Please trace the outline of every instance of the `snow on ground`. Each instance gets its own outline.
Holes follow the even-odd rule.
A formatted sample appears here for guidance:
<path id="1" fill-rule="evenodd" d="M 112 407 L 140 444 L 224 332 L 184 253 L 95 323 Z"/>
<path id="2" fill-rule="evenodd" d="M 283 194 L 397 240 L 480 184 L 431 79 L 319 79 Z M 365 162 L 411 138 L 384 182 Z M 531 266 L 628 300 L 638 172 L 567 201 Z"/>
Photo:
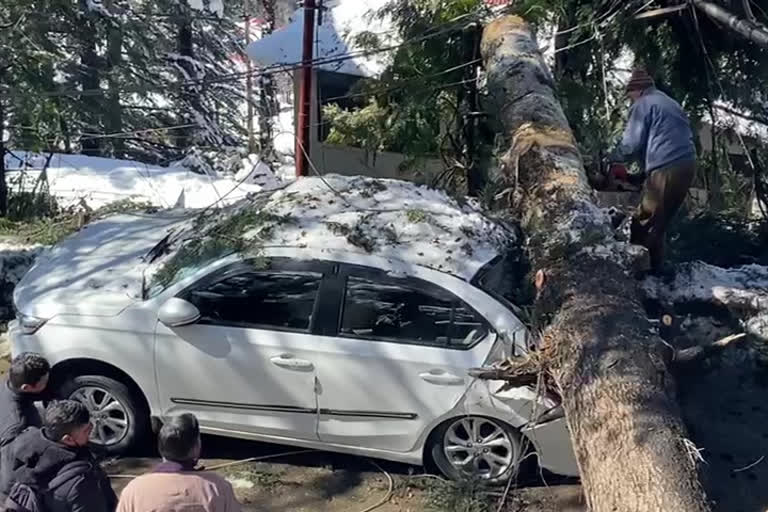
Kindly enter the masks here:
<path id="1" fill-rule="evenodd" d="M 165 208 L 176 206 L 190 208 L 205 208 L 214 203 L 230 204 L 244 198 L 247 194 L 275 188 L 282 185 L 268 166 L 258 160 L 255 154 L 243 160 L 240 172 L 235 177 L 198 174 L 179 164 L 168 167 L 154 166 L 133 161 L 63 154 L 54 154 L 47 169 L 47 178 L 50 192 L 63 208 L 78 205 L 82 199 L 93 209 L 121 200 L 129 199 Z M 32 191 L 39 177 L 48 155 L 19 152 L 14 152 L 5 156 L 7 179 L 11 191 Z"/>
<path id="2" fill-rule="evenodd" d="M 768 340 L 768 267 L 757 265 L 748 265 L 728 269 L 716 267 L 702 262 L 694 262 L 681 265 L 677 268 L 673 283 L 666 283 L 661 279 L 653 277 L 646 279 L 641 287 L 648 298 L 661 300 L 675 304 L 694 303 L 698 302 L 719 305 L 739 314 L 743 319 L 743 328 L 749 333 Z"/>
<path id="3" fill-rule="evenodd" d="M 757 265 L 749 265 L 727 269 L 710 265 L 702 262 L 694 262 L 680 265 L 676 270 L 674 283 L 665 283 L 662 279 L 651 277 L 645 280 L 642 286 L 644 291 L 649 298 L 659 299 L 674 303 L 689 302 L 693 301 L 726 303 L 739 294 L 749 294 L 756 297 L 763 295 L 764 300 L 768 300 L 768 267 Z M 768 301 L 761 307 L 768 310 Z"/>
<path id="4" fill-rule="evenodd" d="M 487 263 L 500 254 L 515 239 L 513 234 L 469 204 L 462 205 L 441 191 L 397 180 L 328 175 L 323 178 L 315 177 L 304 178 L 266 196 L 262 194 L 219 213 L 220 217 L 202 228 L 194 222 L 174 242 L 176 250 L 187 242 L 204 239 L 223 222 L 244 211 L 265 212 L 269 216 L 246 227 L 242 239 L 254 241 L 256 246 L 263 245 L 317 249 L 325 251 L 373 254 L 435 269 L 469 280 Z M 163 259 L 147 272 L 148 276 L 170 260 Z"/>

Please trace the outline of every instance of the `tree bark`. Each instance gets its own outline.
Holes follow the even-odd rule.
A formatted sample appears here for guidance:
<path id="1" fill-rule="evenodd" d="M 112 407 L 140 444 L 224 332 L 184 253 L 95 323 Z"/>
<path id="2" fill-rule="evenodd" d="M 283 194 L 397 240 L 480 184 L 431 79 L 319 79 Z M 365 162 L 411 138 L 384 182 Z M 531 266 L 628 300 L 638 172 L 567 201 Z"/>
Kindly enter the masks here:
<path id="1" fill-rule="evenodd" d="M 5 117 L 5 109 L 4 100 L 0 97 L 0 216 L 6 217 L 8 213 L 8 191 L 5 173 L 5 156 L 6 150 L 4 141 Z"/>
<path id="2" fill-rule="evenodd" d="M 186 0 L 182 0 L 178 6 L 177 32 L 176 36 L 177 50 L 182 59 L 179 60 L 178 65 L 185 70 L 185 74 L 189 77 L 196 77 L 196 72 L 191 62 L 195 57 L 194 51 L 193 28 L 189 5 Z M 182 107 L 178 117 L 185 124 L 191 124 L 196 120 L 189 113 L 189 109 L 197 112 L 201 111 L 200 105 L 199 86 L 193 83 L 186 83 L 182 76 L 181 95 L 183 100 Z M 182 149 L 186 149 L 193 144 L 195 127 L 179 129 L 176 141 L 178 146 Z"/>
<path id="3" fill-rule="evenodd" d="M 596 206 L 573 135 L 554 92 L 554 81 L 541 56 L 530 27 L 519 17 L 505 16 L 486 26 L 481 47 L 491 104 L 486 110 L 497 116 L 509 141 L 509 149 L 503 157 L 503 180 L 519 184 L 522 194 L 519 207 L 533 271 L 537 275 L 536 320 L 544 332 L 538 349 L 544 356 L 544 370 L 553 377 L 565 411 L 588 505 L 594 512 L 657 511 L 701 512 L 710 508 L 698 478 L 695 452 L 682 422 L 672 379 L 666 369 L 667 348 L 653 331 L 642 306 L 638 283 L 631 277 L 638 262 L 647 265 L 646 250 L 616 239 L 609 216 Z"/>
<path id="4" fill-rule="evenodd" d="M 259 145 L 261 149 L 261 159 L 265 161 L 270 161 L 274 156 L 274 117 L 280 114 L 273 108 L 277 103 L 275 95 L 276 93 L 272 76 L 259 75 L 259 80 Z M 262 0 L 261 5 L 264 11 L 265 25 L 261 38 L 275 31 L 277 19 L 276 6 L 274 0 Z"/>
<path id="5" fill-rule="evenodd" d="M 88 132 L 95 135 L 83 137 L 81 141 L 81 154 L 92 156 L 101 156 L 101 139 L 94 134 L 100 133 L 101 122 L 99 120 L 103 103 L 103 98 L 100 92 L 100 78 L 101 60 L 97 52 L 97 40 L 98 36 L 97 25 L 95 21 L 96 14 L 92 12 L 81 2 L 82 14 L 80 18 L 82 25 L 79 32 L 81 38 L 79 80 L 83 93 L 80 98 L 80 103 L 79 107 L 83 131 Z"/>
<path id="6" fill-rule="evenodd" d="M 107 117 L 106 122 L 107 132 L 112 134 L 123 133 L 123 122 L 119 76 L 122 59 L 122 51 L 124 35 L 122 24 L 117 16 L 103 19 L 107 26 L 107 58 L 106 67 L 108 82 Z M 125 158 L 125 141 L 120 135 L 110 139 L 112 150 L 112 155 L 116 158 Z M 108 1 L 106 5 L 107 9 L 112 8 L 112 2 Z"/>

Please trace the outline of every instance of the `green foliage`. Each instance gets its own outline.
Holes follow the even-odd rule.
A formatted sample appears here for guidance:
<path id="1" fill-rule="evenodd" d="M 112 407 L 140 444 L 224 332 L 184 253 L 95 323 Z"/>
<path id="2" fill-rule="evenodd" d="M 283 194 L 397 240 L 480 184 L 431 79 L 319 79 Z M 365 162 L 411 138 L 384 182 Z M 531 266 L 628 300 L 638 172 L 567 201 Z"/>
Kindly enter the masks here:
<path id="1" fill-rule="evenodd" d="M 427 218 L 427 214 L 425 211 L 417 209 L 411 209 L 406 212 L 406 216 L 409 222 L 414 223 L 424 222 Z"/>
<path id="2" fill-rule="evenodd" d="M 184 241 L 171 257 L 161 265 L 152 277 L 151 288 L 155 290 L 162 290 L 188 273 L 222 257 L 237 253 L 259 259 L 260 246 L 271 238 L 277 225 L 295 223 L 296 219 L 289 216 L 280 216 L 261 210 L 249 208 L 244 208 L 237 212 L 216 217 L 212 219 L 199 216 L 196 220 L 194 236 Z"/>
<path id="3" fill-rule="evenodd" d="M 105 156 L 125 157 L 154 162 L 180 158 L 187 148 L 195 146 L 235 146 L 245 139 L 245 121 L 243 117 L 244 81 L 233 76 L 232 56 L 242 55 L 243 34 L 239 24 L 244 7 L 239 0 L 225 2 L 225 13 L 220 17 L 210 11 L 193 9 L 187 0 L 134 1 L 130 0 L 105 0 L 97 3 L 84 0 L 0 0 L 0 98 L 6 109 L 6 129 L 10 136 L 7 147 L 38 151 L 51 149 Z M 193 122 L 201 127 L 176 128 Z M 182 44 L 184 34 L 188 35 L 188 44 Z"/>
<path id="4" fill-rule="evenodd" d="M 554 69 L 558 95 L 587 162 L 610 150 L 620 135 L 628 109 L 621 84 L 614 79 L 615 63 L 628 52 L 634 53 L 637 64 L 645 66 L 655 78 L 660 88 L 682 102 L 697 126 L 714 101 L 723 100 L 753 112 L 762 112 L 768 99 L 768 52 L 723 27 L 713 23 L 702 13 L 688 10 L 676 15 L 643 20 L 633 19 L 639 5 L 631 2 L 593 2 L 589 0 L 522 0 L 511 3 L 509 9 L 542 28 L 555 26 L 559 31 Z M 479 0 L 392 0 L 379 15 L 391 17 L 403 41 L 419 41 L 401 46 L 394 54 L 392 64 L 377 83 L 366 83 L 361 90 L 371 96 L 366 104 L 349 112 L 332 105 L 326 112 L 332 124 L 331 142 L 361 146 L 371 151 L 389 150 L 402 152 L 411 157 L 440 156 L 447 169 L 445 183 L 454 183 L 451 178 L 457 173 L 467 175 L 477 164 L 477 147 L 470 150 L 467 139 L 466 100 L 471 91 L 466 83 L 468 68 L 460 67 L 478 57 L 475 27 L 481 27 L 489 19 L 485 3 Z M 475 146 L 492 145 L 493 131 L 480 127 Z M 376 34 L 363 34 L 357 42 L 368 49 L 381 44 Z M 736 183 L 724 184 L 726 197 L 730 186 L 738 196 Z M 768 24 L 768 15 L 761 12 L 762 21 Z M 739 5 L 729 6 L 738 14 Z M 708 66 L 710 58 L 715 72 Z M 433 38 L 419 40 L 435 33 Z"/>
<path id="5" fill-rule="evenodd" d="M 483 484 L 475 480 L 461 480 L 456 482 L 443 480 L 433 480 L 426 488 L 428 503 L 431 510 L 450 512 L 486 512 L 492 510 L 492 501 L 485 493 Z"/>
<path id="6" fill-rule="evenodd" d="M 87 223 L 115 214 L 142 211 L 152 211 L 153 207 L 147 203 L 128 200 L 120 200 L 106 205 L 90 213 L 79 211 L 73 209 L 63 210 L 58 207 L 53 199 L 46 195 L 40 194 L 31 199 L 29 194 L 13 195 L 9 198 L 9 216 L 5 218 L 0 218 L 0 236 L 7 237 L 25 242 L 30 244 L 53 245 L 81 229 Z"/>
<path id="7" fill-rule="evenodd" d="M 376 152 L 393 149 L 396 143 L 393 133 L 387 127 L 391 120 L 389 112 L 378 104 L 375 98 L 371 98 L 368 105 L 356 111 L 351 111 L 340 108 L 337 104 L 331 104 L 324 107 L 323 111 L 324 117 L 332 126 L 326 142 L 330 144 L 349 145 L 363 148 L 369 151 Z"/>
<path id="8" fill-rule="evenodd" d="M 361 219 L 359 222 L 352 226 L 335 222 L 327 222 L 326 225 L 329 230 L 336 235 L 345 237 L 349 243 L 364 250 L 369 253 L 374 251 L 376 246 L 375 240 L 368 235 L 364 225 L 364 219 Z M 385 237 L 389 242 L 394 243 L 398 240 L 395 231 L 385 231 Z"/>
<path id="9" fill-rule="evenodd" d="M 408 172 L 408 165 L 426 158 L 441 157 L 449 171 L 446 176 L 459 173 L 465 176 L 475 167 L 477 148 L 468 149 L 467 137 L 472 123 L 464 115 L 470 111 L 469 100 L 473 93 L 480 27 L 478 22 L 488 11 L 483 0 L 393 0 L 377 14 L 391 19 L 402 40 L 410 42 L 397 48 L 392 57 L 392 63 L 378 81 L 362 83 L 356 94 L 367 95 L 367 101 L 358 108 L 345 110 L 336 105 L 325 107 L 325 114 L 331 125 L 329 142 L 358 146 L 372 152 L 387 150 L 405 154 L 408 159 L 402 170 Z M 357 37 L 356 43 L 363 48 L 378 48 L 382 43 L 376 34 L 364 33 Z"/>

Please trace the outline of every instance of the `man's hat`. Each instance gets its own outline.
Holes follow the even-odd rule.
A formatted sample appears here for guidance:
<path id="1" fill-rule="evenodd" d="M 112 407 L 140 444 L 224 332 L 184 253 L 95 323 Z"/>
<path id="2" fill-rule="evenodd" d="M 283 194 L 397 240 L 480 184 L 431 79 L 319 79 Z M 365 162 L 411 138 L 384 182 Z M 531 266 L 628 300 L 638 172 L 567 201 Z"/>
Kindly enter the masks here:
<path id="1" fill-rule="evenodd" d="M 629 81 L 626 87 L 626 92 L 635 91 L 642 91 L 655 85 L 653 78 L 642 68 L 638 68 L 633 71 Z"/>

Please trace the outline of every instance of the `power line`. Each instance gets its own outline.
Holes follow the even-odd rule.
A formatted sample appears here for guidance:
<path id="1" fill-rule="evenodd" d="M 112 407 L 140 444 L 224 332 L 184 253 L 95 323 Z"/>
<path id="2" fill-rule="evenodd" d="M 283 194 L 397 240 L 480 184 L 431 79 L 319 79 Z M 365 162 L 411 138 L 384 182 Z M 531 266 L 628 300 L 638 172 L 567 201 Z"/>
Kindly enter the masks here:
<path id="1" fill-rule="evenodd" d="M 407 88 L 409 83 L 420 80 L 424 80 L 437 77 L 446 74 L 450 73 L 481 62 L 481 59 L 475 59 L 466 63 L 452 67 L 436 73 L 410 78 L 396 85 L 384 87 L 358 93 L 353 93 L 324 99 L 324 101 L 329 102 L 363 96 L 374 96 L 386 92 Z M 462 84 L 467 82 L 458 82 Z"/>

